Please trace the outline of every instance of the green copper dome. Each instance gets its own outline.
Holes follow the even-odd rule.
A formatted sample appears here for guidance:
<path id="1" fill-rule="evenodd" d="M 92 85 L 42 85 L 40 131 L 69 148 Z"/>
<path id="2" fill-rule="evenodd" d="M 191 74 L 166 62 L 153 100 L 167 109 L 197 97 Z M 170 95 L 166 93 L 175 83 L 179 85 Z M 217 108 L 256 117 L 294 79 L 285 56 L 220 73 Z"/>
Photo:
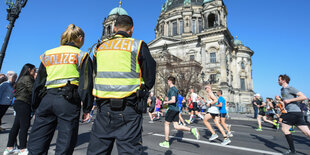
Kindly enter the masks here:
<path id="1" fill-rule="evenodd" d="M 112 9 L 109 14 L 109 16 L 112 15 L 128 15 L 128 14 L 124 9 L 120 7 L 115 7 L 117 8 Z"/>
<path id="2" fill-rule="evenodd" d="M 234 45 L 236 46 L 243 45 L 241 41 L 237 39 L 235 40 L 234 41 Z"/>
<path id="3" fill-rule="evenodd" d="M 204 0 L 203 3 L 208 3 L 214 0 Z"/>

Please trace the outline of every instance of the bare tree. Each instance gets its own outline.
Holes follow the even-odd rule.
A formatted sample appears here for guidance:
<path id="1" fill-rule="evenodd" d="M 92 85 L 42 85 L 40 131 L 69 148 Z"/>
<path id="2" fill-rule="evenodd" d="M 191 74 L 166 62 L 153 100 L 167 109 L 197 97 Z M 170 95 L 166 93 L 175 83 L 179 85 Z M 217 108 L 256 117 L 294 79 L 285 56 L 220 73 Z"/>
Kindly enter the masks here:
<path id="1" fill-rule="evenodd" d="M 164 52 L 158 55 L 154 56 L 154 57 L 157 62 L 157 71 L 155 87 L 155 92 L 158 94 L 166 94 L 169 88 L 167 84 L 167 80 L 169 76 L 174 76 L 176 79 L 176 85 L 178 89 L 179 89 L 182 96 L 186 96 L 186 95 L 190 88 L 194 88 L 198 90 L 202 89 L 201 88 L 201 84 L 200 73 L 202 68 L 200 63 L 199 63 L 195 61 L 185 61 L 172 55 L 169 52 L 165 51 Z"/>

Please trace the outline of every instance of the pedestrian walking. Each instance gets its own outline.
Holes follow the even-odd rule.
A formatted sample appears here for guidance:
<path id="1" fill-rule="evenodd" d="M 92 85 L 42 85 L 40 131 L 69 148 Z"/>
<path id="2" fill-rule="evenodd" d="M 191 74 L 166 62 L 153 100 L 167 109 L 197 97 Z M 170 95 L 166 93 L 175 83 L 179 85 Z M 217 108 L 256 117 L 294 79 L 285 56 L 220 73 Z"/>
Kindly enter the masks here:
<path id="1" fill-rule="evenodd" d="M 287 113 L 283 116 L 282 125 L 282 132 L 284 133 L 289 146 L 289 150 L 283 154 L 296 154 L 295 145 L 294 147 L 293 137 L 290 131 L 290 128 L 294 125 L 298 127 L 307 137 L 310 137 L 310 131 L 303 117 L 303 114 L 301 110 L 298 106 L 298 101 L 302 101 L 307 99 L 306 96 L 295 88 L 291 86 L 289 86 L 290 78 L 290 77 L 285 74 L 283 75 L 279 75 L 278 80 L 279 85 L 282 87 L 281 90 L 281 94 Z"/>
<path id="2" fill-rule="evenodd" d="M 12 71 L 8 71 L 7 74 L 8 81 L 4 82 L 1 84 L 0 85 L 0 133 L 3 129 L 4 130 L 1 126 L 2 122 L 2 118 L 5 114 L 10 105 L 12 104 L 14 92 L 14 88 L 13 87 L 15 83 L 17 76 L 17 74 L 16 73 Z"/>
<path id="3" fill-rule="evenodd" d="M 119 15 L 116 20 L 114 30 L 116 33 L 112 38 L 102 41 L 102 43 L 98 45 L 94 55 L 94 69 L 96 73 L 93 93 L 97 98 L 96 102 L 99 110 L 93 125 L 90 137 L 90 140 L 87 152 L 88 155 L 107 154 L 111 154 L 115 142 L 117 146 L 118 154 L 142 154 L 143 149 L 142 142 L 142 113 L 146 113 L 146 101 L 149 95 L 148 91 L 151 90 L 155 82 L 156 68 L 156 63 L 151 55 L 147 45 L 144 41 L 131 38 L 134 30 L 133 21 L 131 17 L 127 15 Z"/>
<path id="4" fill-rule="evenodd" d="M 176 87 L 175 86 L 175 78 L 171 76 L 168 79 L 168 86 L 170 87 L 168 93 L 168 101 L 166 101 L 163 103 L 169 105 L 169 107 L 165 119 L 164 127 L 165 133 L 165 141 L 159 144 L 162 147 L 169 148 L 170 146 L 169 140 L 170 130 L 170 124 L 173 123 L 174 128 L 177 130 L 183 131 L 187 131 L 191 132 L 198 140 L 200 137 L 199 132 L 197 128 L 190 128 L 185 126 L 179 125 L 179 117 L 178 100 L 178 91 Z"/>
<path id="5" fill-rule="evenodd" d="M 28 130 L 30 126 L 31 114 L 31 99 L 34 80 L 36 69 L 34 65 L 28 63 L 24 65 L 22 69 L 16 82 L 15 88 L 15 92 L 14 96 L 15 98 L 14 105 L 14 109 L 16 112 L 16 116 L 8 138 L 7 148 L 4 152 L 3 154 L 6 155 L 6 154 L 10 154 L 16 151 L 14 147 L 17 142 L 16 138 L 19 137 L 19 144 L 18 148 L 19 150 L 19 154 L 25 155 L 28 154 L 27 145 Z"/>
<path id="6" fill-rule="evenodd" d="M 93 83 L 92 64 L 87 52 L 83 52 L 79 49 L 83 46 L 85 34 L 82 29 L 74 24 L 70 24 L 61 36 L 60 46 L 47 51 L 40 56 L 41 62 L 35 83 L 33 91 L 34 92 L 32 106 L 36 110 L 34 123 L 31 130 L 28 147 L 30 155 L 35 155 L 48 154 L 49 146 L 54 134 L 56 127 L 58 131 L 55 154 L 64 154 L 68 155 L 73 154 L 74 148 L 77 142 L 81 101 L 83 102 L 83 115 L 84 121 L 90 120 L 89 112 L 91 111 L 93 104 L 93 97 L 91 93 Z"/>

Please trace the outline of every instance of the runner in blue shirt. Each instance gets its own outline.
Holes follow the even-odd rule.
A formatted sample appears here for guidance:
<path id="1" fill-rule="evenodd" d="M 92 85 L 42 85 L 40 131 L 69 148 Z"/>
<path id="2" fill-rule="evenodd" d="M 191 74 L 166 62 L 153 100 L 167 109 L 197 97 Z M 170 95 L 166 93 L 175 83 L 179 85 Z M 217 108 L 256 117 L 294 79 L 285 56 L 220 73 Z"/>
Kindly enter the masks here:
<path id="1" fill-rule="evenodd" d="M 182 105 L 184 101 L 185 103 L 185 101 L 182 95 L 181 96 L 179 92 L 178 96 L 178 100 L 179 114 L 179 124 L 182 125 L 186 126 L 186 125 L 182 116 Z"/>
<path id="2" fill-rule="evenodd" d="M 226 101 L 222 95 L 222 90 L 218 90 L 217 92 L 217 96 L 219 96 L 218 101 L 217 107 L 219 107 L 220 111 L 220 122 L 225 130 L 227 131 L 227 137 L 233 137 L 233 135 L 230 130 L 230 126 L 229 128 L 228 125 L 226 123 L 226 116 L 227 112 L 226 107 Z"/>

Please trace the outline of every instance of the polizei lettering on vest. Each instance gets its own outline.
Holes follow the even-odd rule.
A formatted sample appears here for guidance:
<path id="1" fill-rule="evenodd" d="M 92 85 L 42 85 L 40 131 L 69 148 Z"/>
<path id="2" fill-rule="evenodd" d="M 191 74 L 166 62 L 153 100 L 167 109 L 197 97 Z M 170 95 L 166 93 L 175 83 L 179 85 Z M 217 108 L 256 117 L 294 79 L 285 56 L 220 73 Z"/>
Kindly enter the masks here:
<path id="1" fill-rule="evenodd" d="M 58 54 L 54 54 L 46 55 L 44 59 L 45 59 L 46 66 L 56 65 L 61 64 L 76 64 L 77 62 L 78 54 L 70 53 L 56 53 Z"/>
<path id="2" fill-rule="evenodd" d="M 98 49 L 99 50 L 121 50 L 131 52 L 131 51 L 133 40 L 126 39 L 120 38 L 116 38 L 118 39 L 109 40 L 102 44 Z"/>

